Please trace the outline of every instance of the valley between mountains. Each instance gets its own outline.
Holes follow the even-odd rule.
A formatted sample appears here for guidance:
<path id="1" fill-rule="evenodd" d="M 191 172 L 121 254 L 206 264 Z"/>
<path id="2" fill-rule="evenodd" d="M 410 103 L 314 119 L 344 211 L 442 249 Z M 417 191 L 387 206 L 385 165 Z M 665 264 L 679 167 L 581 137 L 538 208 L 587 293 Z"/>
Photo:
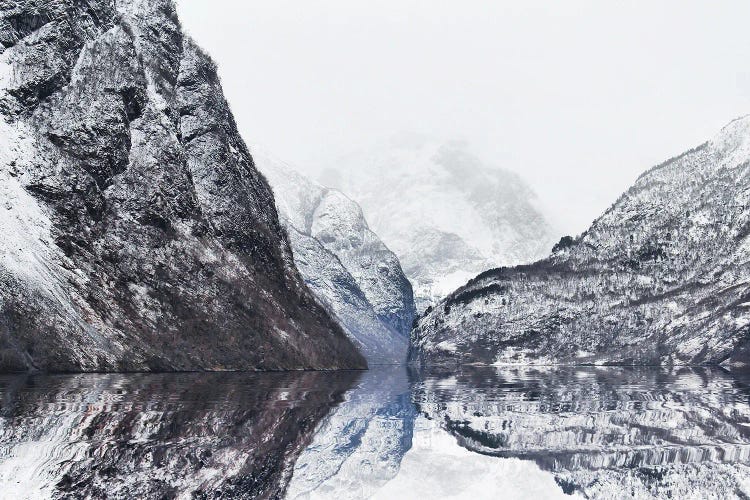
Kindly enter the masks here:
<path id="1" fill-rule="evenodd" d="M 239 133 L 212 59 L 184 33 L 171 0 L 28 1 L 3 2 L 0 11 L 0 288 L 0 372 L 72 372 L 360 369 L 379 364 L 458 365 L 599 364 L 748 366 L 750 353 L 750 117 L 737 118 L 703 144 L 648 170 L 582 234 L 560 238 L 532 190 L 519 175 L 479 160 L 466 144 L 402 136 L 374 150 L 352 153 L 311 180 L 268 153 L 250 150 Z"/>

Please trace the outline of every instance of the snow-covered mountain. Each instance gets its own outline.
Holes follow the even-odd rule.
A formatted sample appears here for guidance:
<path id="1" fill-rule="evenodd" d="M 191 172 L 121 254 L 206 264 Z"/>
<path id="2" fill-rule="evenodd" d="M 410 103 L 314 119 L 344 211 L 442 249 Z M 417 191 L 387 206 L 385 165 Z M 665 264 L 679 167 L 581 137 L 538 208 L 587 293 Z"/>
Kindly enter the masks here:
<path id="1" fill-rule="evenodd" d="M 293 263 L 292 252 L 278 218 L 271 189 L 256 169 L 224 98 L 214 62 L 181 31 L 172 0 L 4 1 L 0 9 L 0 234 L 0 371 L 33 369 L 68 371 L 323 368 L 362 368 L 366 364 L 344 332 L 308 290 Z"/>
<path id="2" fill-rule="evenodd" d="M 412 359 L 423 362 L 542 363 L 581 363 L 672 364 L 703 363 L 747 364 L 750 347 L 750 137 L 750 116 L 729 123 L 710 141 L 647 171 L 580 237 L 562 239 L 549 258 L 531 265 L 497 269 L 482 273 L 421 318 L 412 334 Z"/>
<path id="3" fill-rule="evenodd" d="M 342 159 L 338 168 L 322 171 L 321 178 L 322 183 L 338 188 L 360 204 L 372 228 L 396 254 L 413 286 L 418 310 L 421 311 L 480 272 L 498 266 L 529 262 L 545 256 L 558 238 L 538 207 L 535 195 L 519 176 L 508 171 L 489 167 L 473 156 L 464 143 L 444 143 L 414 136 L 402 136 L 387 143 Z"/>
<path id="4" fill-rule="evenodd" d="M 412 288 L 402 270 L 398 259 L 369 228 L 359 205 L 335 189 L 329 189 L 311 181 L 270 155 L 255 148 L 253 152 L 256 165 L 268 179 L 272 187 L 281 219 L 288 232 L 296 264 L 310 289 L 339 319 L 343 327 L 371 364 L 405 362 L 409 335 L 415 313 Z"/>

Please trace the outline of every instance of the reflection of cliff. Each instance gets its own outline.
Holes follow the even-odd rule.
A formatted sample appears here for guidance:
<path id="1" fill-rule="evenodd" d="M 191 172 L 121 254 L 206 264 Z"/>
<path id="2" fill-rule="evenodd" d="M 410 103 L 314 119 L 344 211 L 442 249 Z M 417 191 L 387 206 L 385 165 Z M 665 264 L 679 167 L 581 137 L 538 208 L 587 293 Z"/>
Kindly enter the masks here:
<path id="1" fill-rule="evenodd" d="M 57 377 L 0 377 L 0 391 L 3 403 L 0 424 L 0 486 L 11 498 L 170 498 L 178 496 L 205 498 L 282 498 L 295 460 L 308 443 L 317 425 L 360 375 L 356 372 L 325 373 L 304 372 L 300 373 L 257 374 L 90 375 Z"/>
<path id="2" fill-rule="evenodd" d="M 469 450 L 494 456 L 533 460 L 543 469 L 551 472 L 565 491 L 579 491 L 588 496 L 658 496 L 671 494 L 675 498 L 747 495 L 750 491 L 750 412 L 747 387 L 728 374 L 716 371 L 687 369 L 675 371 L 581 368 L 537 370 L 499 370 L 488 368 L 428 374 L 415 387 L 415 397 L 421 412 L 438 422 Z"/>
<path id="3" fill-rule="evenodd" d="M 382 368 L 371 368 L 364 373 L 358 385 L 347 394 L 345 401 L 332 412 L 321 424 L 312 442 L 297 460 L 288 492 L 288 498 L 327 498 L 331 496 L 348 499 L 367 498 L 398 474 L 403 456 L 412 446 L 413 429 L 416 411 L 410 399 L 410 388 L 405 367 Z"/>

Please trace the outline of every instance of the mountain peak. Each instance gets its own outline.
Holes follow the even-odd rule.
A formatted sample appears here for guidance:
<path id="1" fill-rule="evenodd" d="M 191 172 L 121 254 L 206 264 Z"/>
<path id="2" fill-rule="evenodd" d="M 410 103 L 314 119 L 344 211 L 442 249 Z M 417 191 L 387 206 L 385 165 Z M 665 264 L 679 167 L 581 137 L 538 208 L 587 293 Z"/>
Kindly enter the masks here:
<path id="1" fill-rule="evenodd" d="M 423 310 L 450 290 L 483 270 L 503 265 L 533 261 L 545 255 L 559 237 L 538 207 L 535 194 L 517 174 L 487 165 L 462 141 L 438 141 L 418 136 L 404 139 L 388 146 L 350 155 L 342 160 L 338 174 L 327 173 L 327 177 L 336 181 L 337 187 L 360 204 L 371 227 L 397 255 L 414 286 L 419 310 Z"/>
<path id="2" fill-rule="evenodd" d="M 750 254 L 746 245 L 750 216 L 750 148 L 750 118 L 744 117 L 731 122 L 710 141 L 646 172 L 578 239 L 569 241 L 549 258 L 535 263 L 483 274 L 468 283 L 420 319 L 413 335 L 413 359 L 424 361 L 450 361 L 494 363 L 679 364 L 711 363 L 748 364 L 747 328 L 750 322 L 746 305 L 750 279 Z"/>

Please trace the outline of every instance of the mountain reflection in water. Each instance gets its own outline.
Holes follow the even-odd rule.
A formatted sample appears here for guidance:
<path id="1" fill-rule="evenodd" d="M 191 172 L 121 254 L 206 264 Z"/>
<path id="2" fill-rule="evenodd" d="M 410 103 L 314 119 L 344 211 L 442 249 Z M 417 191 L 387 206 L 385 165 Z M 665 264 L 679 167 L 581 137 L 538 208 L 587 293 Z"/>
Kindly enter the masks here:
<path id="1" fill-rule="evenodd" d="M 0 377 L 2 408 L 0 412 L 0 498 L 9 498 L 277 498 L 282 497 L 295 459 L 308 443 L 319 421 L 341 400 L 344 393 L 355 383 L 361 372 L 302 372 L 294 373 L 217 373 Z"/>
<path id="2" fill-rule="evenodd" d="M 366 372 L 301 372 L 297 373 L 23 376 L 0 376 L 0 497 L 5 498 L 456 498 L 601 498 L 741 498 L 750 496 L 750 377 L 714 369 L 586 368 L 469 368 L 415 371 L 400 367 L 379 367 Z"/>

